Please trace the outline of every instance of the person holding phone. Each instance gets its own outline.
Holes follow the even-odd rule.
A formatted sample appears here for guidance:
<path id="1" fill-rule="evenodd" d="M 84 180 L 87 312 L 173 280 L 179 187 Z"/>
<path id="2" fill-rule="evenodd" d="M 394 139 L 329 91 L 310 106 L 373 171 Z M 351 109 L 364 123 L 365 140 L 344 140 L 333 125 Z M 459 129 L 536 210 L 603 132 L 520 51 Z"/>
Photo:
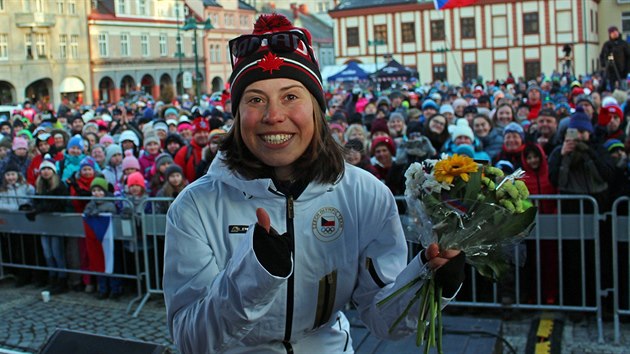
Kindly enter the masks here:
<path id="1" fill-rule="evenodd" d="M 180 353 L 333 353 L 353 351 L 349 322 L 342 311 L 349 302 L 353 302 L 363 322 L 377 336 L 393 340 L 416 332 L 419 305 L 390 333 L 389 328 L 405 308 L 414 292 L 426 283 L 421 282 L 408 292 L 380 307 L 376 304 L 427 269 L 436 269 L 435 281 L 442 287 L 445 303 L 456 294 L 463 280 L 465 254 L 456 250 L 440 250 L 434 243 L 407 264 L 407 247 L 395 200 L 385 185 L 366 171 L 344 163 L 342 148 L 334 141 L 325 120 L 326 106 L 321 78 L 308 31 L 295 27 L 283 15 L 260 15 L 252 33 L 229 41 L 233 70 L 230 80 L 234 124 L 225 137 L 207 173 L 181 192 L 168 210 L 165 243 L 164 292 L 169 330 Z"/>

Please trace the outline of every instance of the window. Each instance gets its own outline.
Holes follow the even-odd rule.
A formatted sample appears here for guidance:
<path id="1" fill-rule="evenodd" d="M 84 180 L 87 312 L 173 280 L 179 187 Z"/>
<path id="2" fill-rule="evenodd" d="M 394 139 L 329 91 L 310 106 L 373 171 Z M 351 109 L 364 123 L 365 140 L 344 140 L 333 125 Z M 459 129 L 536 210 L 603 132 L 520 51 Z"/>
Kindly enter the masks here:
<path id="1" fill-rule="evenodd" d="M 348 27 L 350 28 L 346 28 L 346 43 L 347 47 L 354 47 L 359 46 L 359 32 L 358 27 Z"/>
<path id="2" fill-rule="evenodd" d="M 374 28 L 374 36 L 375 40 L 380 41 L 384 44 L 388 43 L 387 42 L 387 25 L 375 25 Z"/>
<path id="3" fill-rule="evenodd" d="M 38 12 L 45 12 L 46 8 L 45 7 L 45 0 L 36 0 L 34 1 L 35 5 L 35 11 Z"/>
<path id="4" fill-rule="evenodd" d="M 78 35 L 71 35 L 70 44 L 70 57 L 73 58 L 78 58 Z"/>
<path id="5" fill-rule="evenodd" d="M 122 33 L 120 38 L 121 50 L 120 48 L 121 54 L 121 56 L 126 57 L 130 56 L 130 37 L 129 33 Z"/>
<path id="6" fill-rule="evenodd" d="M 523 14 L 524 34 L 538 34 L 539 32 L 539 23 L 538 14 L 537 12 L 533 12 L 531 13 L 525 13 Z"/>
<path id="7" fill-rule="evenodd" d="M 107 57 L 109 56 L 108 47 L 108 35 L 105 33 L 100 33 L 102 34 L 98 34 L 98 41 L 99 55 L 102 57 Z"/>
<path id="8" fill-rule="evenodd" d="M 137 3 L 138 15 L 148 15 L 147 11 L 147 7 L 146 0 L 137 0 Z"/>
<path id="9" fill-rule="evenodd" d="M 405 43 L 411 43 L 415 42 L 415 24 L 412 22 L 408 23 L 401 23 L 402 42 Z"/>
<path id="10" fill-rule="evenodd" d="M 47 56 L 47 39 L 45 34 L 41 33 L 36 35 L 36 46 L 38 58 L 46 58 Z"/>
<path id="11" fill-rule="evenodd" d="M 8 34 L 0 34 L 0 60 L 4 60 L 8 59 Z"/>
<path id="12" fill-rule="evenodd" d="M 67 3 L 68 14 L 72 15 L 76 15 L 77 11 L 76 10 L 76 0 L 68 0 Z"/>
<path id="13" fill-rule="evenodd" d="M 126 14 L 127 12 L 127 3 L 126 5 L 127 0 L 117 0 L 118 2 L 118 14 Z"/>
<path id="14" fill-rule="evenodd" d="M 211 44 L 210 46 L 209 44 L 209 58 L 208 58 L 210 63 L 215 63 L 215 46 Z"/>
<path id="15" fill-rule="evenodd" d="M 444 20 L 433 20 L 435 21 L 431 21 L 431 40 L 444 40 L 445 38 L 445 33 Z"/>
<path id="16" fill-rule="evenodd" d="M 33 53 L 32 38 L 30 33 L 25 35 L 24 43 L 25 47 L 25 54 L 27 59 L 33 59 Z"/>
<path id="17" fill-rule="evenodd" d="M 57 0 L 57 13 L 60 14 L 64 14 L 64 9 L 65 3 L 64 5 L 64 0 Z"/>
<path id="18" fill-rule="evenodd" d="M 461 34 L 462 38 L 473 38 L 473 40 L 476 36 L 475 19 L 471 17 L 467 18 L 461 18 L 460 21 Z"/>
<path id="19" fill-rule="evenodd" d="M 63 34 L 59 36 L 59 55 L 60 59 L 67 59 L 67 44 L 68 46 L 67 39 L 68 41 L 67 35 Z"/>
<path id="20" fill-rule="evenodd" d="M 622 13 L 621 22 L 622 26 L 621 27 L 621 31 L 625 33 L 628 32 L 630 32 L 630 12 L 624 12 Z"/>
<path id="21" fill-rule="evenodd" d="M 528 61 L 526 62 L 525 63 L 525 79 L 528 80 L 535 80 L 537 77 L 541 72 L 541 65 L 540 61 Z"/>
<path id="22" fill-rule="evenodd" d="M 442 80 L 442 81 L 446 80 L 447 76 L 447 69 L 446 65 L 442 64 L 437 64 L 439 65 L 433 65 L 433 70 L 432 68 L 433 74 L 433 81 Z"/>
<path id="23" fill-rule="evenodd" d="M 149 34 L 141 34 L 141 50 L 142 56 L 146 56 L 145 57 L 150 55 L 149 46 Z"/>
<path id="24" fill-rule="evenodd" d="M 167 36 L 166 34 L 162 33 L 159 36 L 159 42 L 160 56 L 166 56 L 168 55 Z"/>
<path id="25" fill-rule="evenodd" d="M 5 0 L 0 0 L 0 11 L 4 12 L 5 10 Z"/>
<path id="26" fill-rule="evenodd" d="M 215 62 L 218 63 L 222 62 L 221 61 L 221 48 L 218 44 L 215 48 L 216 52 L 216 58 Z"/>
<path id="27" fill-rule="evenodd" d="M 478 73 L 477 64 L 475 63 L 465 63 L 463 66 L 463 71 L 464 81 L 473 80 L 478 78 Z"/>

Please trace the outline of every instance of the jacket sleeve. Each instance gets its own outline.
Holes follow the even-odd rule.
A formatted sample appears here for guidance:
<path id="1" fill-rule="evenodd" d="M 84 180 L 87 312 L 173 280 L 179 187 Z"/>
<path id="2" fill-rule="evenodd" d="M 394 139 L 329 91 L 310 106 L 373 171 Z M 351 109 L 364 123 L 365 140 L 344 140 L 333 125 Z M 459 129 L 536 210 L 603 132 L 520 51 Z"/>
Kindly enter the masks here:
<path id="1" fill-rule="evenodd" d="M 427 275 L 429 270 L 422 262 L 418 255 L 407 265 L 407 245 L 403 230 L 393 196 L 389 193 L 377 193 L 377 197 L 371 202 L 363 205 L 383 205 L 382 208 L 365 207 L 360 211 L 366 219 L 364 223 L 371 226 L 361 231 L 362 234 L 370 234 L 369 240 L 360 256 L 358 285 L 353 294 L 353 300 L 357 305 L 358 311 L 362 320 L 375 336 L 385 339 L 397 339 L 416 332 L 419 309 L 419 300 L 411 309 L 408 315 L 393 331 L 389 331 L 390 327 L 407 306 L 418 289 L 429 283 L 422 280 L 403 293 L 396 295 L 380 307 L 377 303 L 420 276 Z M 446 305 L 450 299 L 442 299 L 442 306 Z"/>
<path id="2" fill-rule="evenodd" d="M 561 146 L 559 146 L 551 153 L 548 159 L 549 180 L 552 185 L 557 188 L 559 184 L 559 177 L 562 158 L 561 151 Z"/>
<path id="3" fill-rule="evenodd" d="M 222 269 L 217 260 L 225 256 L 226 249 L 214 250 L 209 241 L 209 237 L 221 239 L 222 235 L 207 235 L 208 230 L 203 227 L 201 215 L 189 190 L 174 202 L 167 215 L 166 238 L 164 264 L 164 293 L 167 312 L 167 322 L 171 334 L 181 353 L 210 353 L 220 352 L 234 345 L 249 333 L 269 310 L 275 298 L 280 295 L 281 286 L 287 278 L 276 277 L 268 273 L 258 262 L 253 251 L 252 238 L 254 227 L 250 227 L 243 240 L 234 250 L 226 267 Z"/>

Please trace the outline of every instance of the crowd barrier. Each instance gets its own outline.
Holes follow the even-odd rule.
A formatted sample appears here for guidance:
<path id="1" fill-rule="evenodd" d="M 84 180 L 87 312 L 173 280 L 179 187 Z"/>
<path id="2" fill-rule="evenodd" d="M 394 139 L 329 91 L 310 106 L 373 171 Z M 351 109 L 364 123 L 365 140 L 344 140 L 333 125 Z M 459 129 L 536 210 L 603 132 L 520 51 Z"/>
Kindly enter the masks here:
<path id="1" fill-rule="evenodd" d="M 537 214 L 535 226 L 525 242 L 511 250 L 513 267 L 507 279 L 494 283 L 477 275 L 473 268 L 468 267 L 466 281 L 456 300 L 450 305 L 458 307 L 501 308 L 587 312 L 595 314 L 598 325 L 598 341 L 603 342 L 603 298 L 614 298 L 615 341 L 619 342 L 619 317 L 630 315 L 628 287 L 630 280 L 628 276 L 628 236 L 630 232 L 630 216 L 627 210 L 628 198 L 621 198 L 615 202 L 612 213 L 601 214 L 596 200 L 589 196 L 581 195 L 535 195 L 530 198 L 536 205 L 545 206 L 553 212 Z M 143 262 L 141 267 L 136 264 L 136 273 L 111 275 L 136 279 L 138 286 L 138 295 L 130 303 L 128 309 L 139 300 L 132 316 L 137 317 L 150 297 L 154 295 L 163 296 L 162 284 L 164 240 L 166 219 L 165 214 L 157 212 L 173 200 L 168 198 L 149 198 L 143 203 L 151 204 L 150 213 L 142 212 L 138 217 L 142 227 L 137 230 L 124 223 L 135 223 L 133 219 L 115 218 L 116 239 L 136 243 L 134 255 L 137 262 Z M 0 212 L 0 232 L 3 236 L 28 234 L 39 235 L 56 235 L 66 237 L 83 237 L 83 230 L 80 214 L 65 213 L 41 214 L 35 223 L 26 220 L 23 212 Z M 1 254 L 0 277 L 4 267 L 20 267 Z M 421 246 L 410 244 L 410 258 Z M 25 268 L 50 270 L 46 267 L 24 265 Z M 611 230 L 599 228 L 607 222 L 612 226 Z M 69 271 L 78 273 L 99 274 L 74 269 Z M 602 254 L 606 259 L 606 266 L 602 267 Z M 606 274 L 612 274 L 611 279 L 606 279 Z M 404 202 L 404 198 L 398 197 L 398 202 Z M 626 212 L 620 212 L 625 204 Z M 602 247 L 602 238 L 607 246 Z M 602 283 L 602 273 L 606 281 Z"/>

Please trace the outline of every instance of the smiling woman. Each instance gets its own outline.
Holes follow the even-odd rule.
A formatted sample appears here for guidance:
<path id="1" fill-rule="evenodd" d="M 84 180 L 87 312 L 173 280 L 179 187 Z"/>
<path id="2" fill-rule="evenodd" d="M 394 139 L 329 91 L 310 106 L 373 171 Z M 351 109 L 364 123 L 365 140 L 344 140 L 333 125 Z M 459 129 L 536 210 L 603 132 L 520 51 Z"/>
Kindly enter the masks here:
<path id="1" fill-rule="evenodd" d="M 395 201 L 387 187 L 368 172 L 344 163 L 342 148 L 333 138 L 324 116 L 326 108 L 319 69 L 313 55 L 309 31 L 294 27 L 283 15 L 262 15 L 256 23 L 253 34 L 239 37 L 229 42 L 234 65 L 231 79 L 234 124 L 225 137 L 206 175 L 183 190 L 168 211 L 166 231 L 164 287 L 169 329 L 181 353 L 248 352 L 266 352 L 270 353 L 353 352 L 349 323 L 342 311 L 346 304 L 353 300 L 367 326 L 381 338 L 398 338 L 413 332 L 418 317 L 411 315 L 404 325 L 389 333 L 389 328 L 409 301 L 408 297 L 400 296 L 387 307 L 377 308 L 376 303 L 427 270 L 447 264 L 460 251 L 444 250 L 425 263 L 418 256 L 407 266 L 407 248 Z M 442 279 L 458 279 L 449 275 L 460 270 L 442 266 Z"/>

